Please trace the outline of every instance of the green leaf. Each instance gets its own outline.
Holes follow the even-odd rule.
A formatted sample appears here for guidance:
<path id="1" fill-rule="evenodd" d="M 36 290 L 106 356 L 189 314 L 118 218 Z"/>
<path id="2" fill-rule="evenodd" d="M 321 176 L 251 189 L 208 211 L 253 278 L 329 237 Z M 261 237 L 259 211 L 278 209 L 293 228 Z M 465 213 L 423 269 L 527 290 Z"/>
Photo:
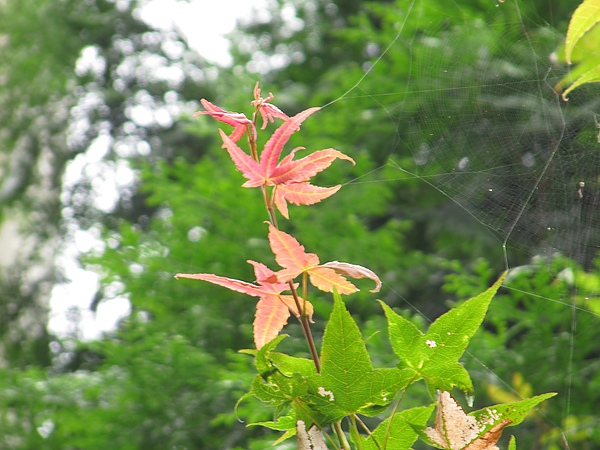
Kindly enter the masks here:
<path id="1" fill-rule="evenodd" d="M 556 89 L 560 90 L 565 86 L 572 83 L 563 93 L 562 97 L 566 101 L 569 93 L 576 88 L 587 83 L 600 82 L 600 65 L 599 61 L 600 53 L 600 26 L 596 26 L 600 20 L 600 0 L 586 0 L 575 11 L 570 21 L 564 48 L 565 61 L 569 64 L 578 63 L 576 67 L 556 85 Z"/>
<path id="2" fill-rule="evenodd" d="M 439 364 L 427 362 L 419 374 L 426 380 L 430 390 L 437 389 L 443 389 L 455 387 L 466 393 L 471 394 L 473 391 L 473 386 L 469 374 L 462 364 L 456 362 L 442 363 Z"/>
<path id="3" fill-rule="evenodd" d="M 377 450 L 385 448 L 399 450 L 410 449 L 418 437 L 415 427 L 425 427 L 435 407 L 435 403 L 427 407 L 417 407 L 402 411 L 383 421 L 378 426 L 369 437 L 360 436 L 360 447 L 364 450 Z"/>
<path id="4" fill-rule="evenodd" d="M 373 369 L 371 362 L 358 327 L 346 309 L 340 295 L 334 295 L 334 307 L 324 333 L 321 356 L 322 364 L 321 380 L 327 390 L 333 389 L 335 393 L 335 403 L 352 412 L 356 411 L 361 406 L 357 396 L 363 397 L 365 392 L 357 393 L 356 391 L 358 386 Z"/>
<path id="5" fill-rule="evenodd" d="M 281 354 L 272 352 L 276 347 L 287 335 L 280 335 L 275 339 L 267 343 L 259 351 L 242 351 L 245 353 L 255 354 L 255 364 L 259 374 L 253 381 L 250 392 L 263 402 L 271 406 L 280 406 L 287 405 L 298 399 L 307 393 L 309 385 L 306 376 L 310 374 L 310 370 L 305 362 L 300 358 L 293 358 L 291 357 L 283 358 Z M 280 361 L 286 370 L 282 371 L 274 361 Z M 292 367 L 301 369 L 301 371 L 289 370 Z"/>
<path id="6" fill-rule="evenodd" d="M 425 335 L 413 324 L 399 315 L 382 303 L 388 321 L 389 333 L 393 350 L 401 359 L 400 366 L 414 370 L 415 376 L 424 378 L 432 391 L 436 389 L 451 390 L 454 386 L 468 393 L 473 393 L 473 387 L 468 373 L 458 361 L 464 352 L 474 334 L 479 328 L 485 316 L 491 300 L 503 282 L 504 274 L 492 287 L 439 317 L 430 327 Z"/>
<path id="7" fill-rule="evenodd" d="M 517 450 L 516 441 L 516 439 L 514 435 L 512 436 L 511 436 L 508 447 L 508 450 Z"/>
<path id="8" fill-rule="evenodd" d="M 403 317 L 397 314 L 383 302 L 379 301 L 384 310 L 387 318 L 390 341 L 394 352 L 405 366 L 417 369 L 421 368 L 422 364 L 426 357 L 419 344 L 421 343 L 423 334 L 414 324 Z"/>
<path id="9" fill-rule="evenodd" d="M 586 33 L 597 23 L 600 22 L 600 0 L 585 0 L 576 10 L 573 14 L 568 28 L 565 46 L 565 56 L 568 63 L 571 64 L 571 56 L 574 48 L 577 43 L 582 37 Z"/>
<path id="10" fill-rule="evenodd" d="M 391 402 L 398 391 L 408 386 L 414 379 L 414 370 L 391 368 L 374 370 L 358 327 L 347 310 L 340 296 L 334 293 L 334 308 L 324 333 L 321 357 L 322 365 L 321 373 L 311 378 L 311 395 L 309 399 L 311 406 L 323 416 L 325 423 L 332 423 L 347 415 L 357 413 L 368 415 L 376 415 Z"/>
<path id="11" fill-rule="evenodd" d="M 290 376 L 295 373 L 308 377 L 316 375 L 316 369 L 312 359 L 293 357 L 282 353 L 272 352 L 269 356 L 272 364 L 282 373 L 288 376 Z"/>
<path id="12" fill-rule="evenodd" d="M 449 390 L 455 386 L 468 393 L 472 393 L 473 389 L 469 375 L 458 361 L 466 349 L 471 339 L 480 326 L 487 312 L 491 300 L 504 281 L 505 273 L 492 287 L 438 318 L 431 326 L 423 338 L 422 348 L 429 354 L 429 359 L 424 363 L 422 373 L 432 388 L 438 388 L 444 390 Z"/>
<path id="13" fill-rule="evenodd" d="M 295 435 L 296 433 L 296 417 L 294 412 L 290 411 L 289 415 L 282 416 L 278 418 L 274 421 L 269 421 L 257 422 L 248 424 L 248 427 L 253 426 L 262 426 L 273 430 L 280 431 L 285 431 L 285 433 L 279 437 L 276 441 L 273 442 L 273 445 L 277 445 L 282 442 Z"/>
<path id="14" fill-rule="evenodd" d="M 287 337 L 287 335 L 279 335 L 274 339 L 266 344 L 259 350 L 240 350 L 240 353 L 243 353 L 253 355 L 255 358 L 255 365 L 257 370 L 259 374 L 265 378 L 275 369 L 270 359 L 270 352 L 274 350 L 281 341 Z"/>
<path id="15" fill-rule="evenodd" d="M 296 420 L 295 415 L 292 410 L 290 414 L 277 418 L 277 420 L 273 421 L 253 422 L 255 423 L 248 424 L 248 426 L 262 426 L 273 430 L 280 431 L 286 431 L 291 429 L 295 430 L 296 424 Z"/>
<path id="16" fill-rule="evenodd" d="M 508 419 L 512 422 L 507 426 L 514 426 L 520 424 L 528 413 L 541 402 L 558 394 L 555 393 L 546 393 L 520 401 L 500 404 L 469 413 L 469 416 L 474 416 L 478 422 L 490 422 L 494 424 Z M 491 428 L 493 424 L 488 427 Z"/>
<path id="17" fill-rule="evenodd" d="M 600 65 L 597 66 L 581 75 L 577 80 L 563 92 L 562 97 L 566 100 L 569 93 L 576 88 L 584 84 L 598 82 L 600 82 Z"/>

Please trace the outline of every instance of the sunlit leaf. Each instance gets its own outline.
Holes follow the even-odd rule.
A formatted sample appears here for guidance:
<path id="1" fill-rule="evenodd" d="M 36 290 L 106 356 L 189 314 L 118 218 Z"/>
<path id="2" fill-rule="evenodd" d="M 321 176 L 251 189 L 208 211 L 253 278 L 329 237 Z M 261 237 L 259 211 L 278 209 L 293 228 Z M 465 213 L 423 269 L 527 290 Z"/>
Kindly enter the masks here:
<path id="1" fill-rule="evenodd" d="M 592 28 L 596 23 L 600 22 L 600 0 L 584 0 L 575 11 L 572 16 L 568 29 L 565 46 L 565 53 L 566 59 L 569 64 L 571 63 L 571 55 L 575 46 L 582 36 Z"/>
<path id="2" fill-rule="evenodd" d="M 334 307 L 324 334 L 321 355 L 321 373 L 311 379 L 312 390 L 311 405 L 323 416 L 326 423 L 331 423 L 346 415 L 356 413 L 367 415 L 376 415 L 391 402 L 398 391 L 405 388 L 414 380 L 412 371 L 394 368 L 388 369 L 374 369 L 364 343 L 359 329 L 344 305 L 340 295 L 334 294 Z"/>
<path id="3" fill-rule="evenodd" d="M 304 247 L 295 238 L 288 234 L 279 230 L 272 225 L 269 225 L 269 232 L 268 236 L 271 248 L 279 265 L 287 270 L 278 274 L 278 278 L 282 281 L 287 281 L 294 278 L 301 273 L 319 264 L 319 259 L 317 255 L 312 253 L 306 253 Z"/>
<path id="4" fill-rule="evenodd" d="M 354 293 L 358 291 L 358 288 L 351 283 L 345 278 L 332 269 L 320 266 L 309 269 L 308 272 L 310 279 L 312 285 L 325 292 L 334 292 L 334 290 L 341 294 L 345 295 Z"/>
<path id="5" fill-rule="evenodd" d="M 562 96 L 565 100 L 569 93 L 576 88 L 584 84 L 598 82 L 600 82 L 600 65 L 597 66 L 581 75 L 577 80 L 563 92 Z"/>

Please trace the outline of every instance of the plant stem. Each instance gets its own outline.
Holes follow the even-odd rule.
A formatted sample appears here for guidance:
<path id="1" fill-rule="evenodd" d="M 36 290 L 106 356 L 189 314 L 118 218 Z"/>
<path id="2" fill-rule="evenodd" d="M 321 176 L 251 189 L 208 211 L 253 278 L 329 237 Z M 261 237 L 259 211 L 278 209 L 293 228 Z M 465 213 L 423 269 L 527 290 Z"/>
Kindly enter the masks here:
<path id="1" fill-rule="evenodd" d="M 304 274 L 303 293 L 303 305 L 301 303 L 296 290 L 292 281 L 288 282 L 291 291 L 299 314 L 298 318 L 301 324 L 317 373 L 319 373 L 321 368 L 320 361 L 316 347 L 310 328 L 309 318 L 305 311 L 306 299 L 306 274 Z M 279 230 L 273 200 L 269 193 L 266 185 L 262 185 L 261 188 L 270 223 Z M 257 144 L 251 131 L 247 130 L 247 136 L 252 158 L 257 162 L 261 161 L 257 150 Z M 256 126 L 258 106 L 253 115 L 253 124 Z"/>
<path id="2" fill-rule="evenodd" d="M 407 392 L 407 388 L 406 390 L 405 388 L 400 397 L 396 403 L 391 414 L 390 413 L 390 418 L 386 428 L 386 431 L 383 446 L 385 448 L 387 448 L 387 444 L 390 433 L 390 429 L 392 424 L 392 419 L 393 417 L 396 413 L 403 399 Z M 412 379 L 407 386 L 409 386 L 418 378 L 418 374 L 415 374 Z"/>
<path id="3" fill-rule="evenodd" d="M 370 437 L 372 437 L 372 433 L 371 431 L 367 426 L 356 414 L 352 414 L 350 417 L 353 425 L 355 429 L 357 435 L 359 434 L 357 426 L 357 423 L 360 424 L 363 429 L 367 434 Z M 374 443 L 378 450 L 381 450 L 381 447 L 378 442 L 375 438 L 372 438 L 372 442 Z M 362 449 L 362 446 L 358 440 L 360 449 Z"/>
<path id="4" fill-rule="evenodd" d="M 351 450 L 350 444 L 349 443 L 346 438 L 345 434 L 342 429 L 341 426 L 341 420 L 334 423 L 333 426 L 339 441 L 343 450 Z"/>
<path id="5" fill-rule="evenodd" d="M 301 304 L 295 287 L 292 281 L 289 281 L 288 283 L 294 299 L 297 309 L 300 314 L 298 318 L 302 326 L 303 331 L 317 372 L 319 374 L 321 367 L 320 361 L 316 347 L 310 328 L 309 320 L 308 316 L 303 309 Z"/>

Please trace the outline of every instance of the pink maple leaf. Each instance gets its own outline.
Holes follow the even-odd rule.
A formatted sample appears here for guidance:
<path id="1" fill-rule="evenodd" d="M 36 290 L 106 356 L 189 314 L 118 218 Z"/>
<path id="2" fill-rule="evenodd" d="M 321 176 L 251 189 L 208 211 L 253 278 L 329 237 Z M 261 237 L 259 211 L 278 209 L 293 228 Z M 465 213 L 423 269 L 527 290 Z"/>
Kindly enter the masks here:
<path id="1" fill-rule="evenodd" d="M 289 116 L 284 113 L 277 107 L 269 102 L 275 97 L 271 92 L 268 97 L 264 98 L 261 97 L 261 91 L 259 87 L 259 83 L 257 82 L 254 88 L 254 101 L 251 102 L 260 114 L 263 122 L 261 129 L 265 129 L 268 122 L 274 123 L 274 118 L 284 119 L 284 121 L 289 120 Z"/>
<path id="2" fill-rule="evenodd" d="M 235 128 L 229 137 L 233 142 L 237 142 L 246 132 L 250 128 L 252 133 L 253 139 L 256 140 L 257 133 L 253 122 L 247 118 L 244 114 L 226 111 L 219 107 L 204 99 L 201 99 L 201 103 L 205 110 L 206 111 L 199 111 L 194 114 L 194 117 L 206 114 L 221 122 L 229 125 Z"/>
<path id="3" fill-rule="evenodd" d="M 372 292 L 378 292 L 381 282 L 375 273 L 361 266 L 336 261 L 329 263 L 321 264 L 317 255 L 312 253 L 306 253 L 304 247 L 293 237 L 269 224 L 269 242 L 277 262 L 283 269 L 274 274 L 278 282 L 289 282 L 302 273 L 308 273 L 311 284 L 322 291 L 331 292 L 335 289 L 339 294 L 349 294 L 359 291 L 357 287 L 347 280 L 343 275 L 359 278 L 370 278 L 376 282 L 376 289 Z"/>
<path id="4" fill-rule="evenodd" d="M 237 168 L 247 180 L 242 187 L 276 186 L 273 197 L 276 206 L 284 217 L 289 218 L 287 206 L 288 201 L 296 205 L 309 205 L 317 203 L 332 195 L 340 189 L 341 185 L 328 188 L 314 186 L 309 183 L 310 178 L 330 166 L 335 159 L 345 159 L 355 164 L 353 159 L 334 149 L 328 149 L 317 151 L 298 160 L 294 160 L 295 153 L 303 148 L 296 148 L 278 164 L 283 147 L 293 133 L 298 130 L 302 122 L 312 114 L 321 108 L 314 107 L 306 110 L 290 118 L 277 129 L 265 145 L 264 149 L 260 156 L 260 162 L 256 161 L 239 147 L 232 138 L 221 132 L 224 145 Z"/>
<path id="5" fill-rule="evenodd" d="M 242 293 L 259 298 L 254 323 L 254 340 L 258 349 L 276 337 L 287 322 L 291 311 L 297 318 L 301 315 L 297 307 L 293 296 L 280 294 L 284 291 L 289 289 L 289 283 L 278 282 L 273 271 L 263 264 L 253 261 L 248 261 L 254 268 L 257 284 L 211 274 L 177 274 L 174 278 L 182 278 L 202 280 Z M 313 308 L 310 302 L 299 299 L 306 310 L 301 314 L 306 314 L 312 321 Z M 275 280 L 275 282 L 268 281 Z"/>
<path id="6" fill-rule="evenodd" d="M 287 202 L 297 205 L 311 205 L 317 203 L 326 198 L 332 195 L 340 189 L 342 185 L 338 185 L 328 188 L 311 185 L 310 183 L 304 182 L 301 183 L 293 182 L 291 183 L 285 183 L 280 185 L 276 185 L 273 194 L 274 203 L 280 212 L 285 218 L 289 218 Z"/>

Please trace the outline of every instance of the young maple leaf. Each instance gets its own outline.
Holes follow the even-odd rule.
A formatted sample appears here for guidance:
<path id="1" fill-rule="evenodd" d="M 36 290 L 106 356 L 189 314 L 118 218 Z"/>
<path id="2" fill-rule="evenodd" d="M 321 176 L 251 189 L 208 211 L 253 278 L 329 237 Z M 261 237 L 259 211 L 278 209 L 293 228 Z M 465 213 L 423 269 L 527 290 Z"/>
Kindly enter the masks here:
<path id="1" fill-rule="evenodd" d="M 281 282 L 272 282 L 275 278 L 275 273 L 263 264 L 249 260 L 248 262 L 253 265 L 258 285 L 239 280 L 219 276 L 212 274 L 177 274 L 174 278 L 198 279 L 222 286 L 234 291 L 247 294 L 259 298 L 254 323 L 254 338 L 257 350 L 276 337 L 287 322 L 291 311 L 297 318 L 301 315 L 292 295 L 282 295 L 281 292 L 289 289 L 289 284 Z M 306 310 L 302 312 L 312 320 L 313 306 L 307 301 L 300 299 Z"/>
<path id="2" fill-rule="evenodd" d="M 260 162 L 256 161 L 239 147 L 234 140 L 221 131 L 221 135 L 224 145 L 237 168 L 247 180 L 242 187 L 275 186 L 273 196 L 275 204 L 284 217 L 289 218 L 287 207 L 287 201 L 297 205 L 308 205 L 316 203 L 332 195 L 340 189 L 341 185 L 328 188 L 314 186 L 309 183 L 310 178 L 330 166 L 335 159 L 345 159 L 355 165 L 354 159 L 332 148 L 314 152 L 298 160 L 294 160 L 295 154 L 301 147 L 295 149 L 279 163 L 279 161 L 284 145 L 288 142 L 291 135 L 300 128 L 301 122 L 321 108 L 315 107 L 301 112 L 285 121 L 273 134 L 266 144 L 260 156 Z"/>
<path id="3" fill-rule="evenodd" d="M 494 423 L 492 427 L 485 431 L 490 424 L 478 422 L 476 418 L 467 414 L 451 395 L 447 391 L 438 392 L 438 404 L 435 423 L 434 427 L 429 427 L 424 431 L 428 438 L 440 448 L 450 450 L 499 450 L 495 444 L 501 436 L 503 429 L 513 422 L 509 419 Z"/>
<path id="4" fill-rule="evenodd" d="M 198 111 L 193 116 L 195 117 L 207 114 L 221 122 L 232 126 L 235 128 L 229 137 L 233 142 L 237 142 L 246 132 L 250 128 L 254 140 L 256 140 L 257 133 L 253 122 L 247 118 L 244 114 L 226 111 L 219 107 L 204 99 L 201 99 L 201 103 L 206 111 Z"/>
<path id="5" fill-rule="evenodd" d="M 371 292 L 377 292 L 381 286 L 381 282 L 375 273 L 361 266 L 347 263 L 341 263 L 336 261 L 320 265 L 318 255 L 311 253 L 306 253 L 304 247 L 292 236 L 279 230 L 269 223 L 269 241 L 277 263 L 284 269 L 274 274 L 278 282 L 289 282 L 302 273 L 307 273 L 312 284 L 319 289 L 326 292 L 333 292 L 334 287 L 339 294 L 349 294 L 359 291 L 357 287 L 346 279 L 343 275 L 350 276 L 354 278 L 369 278 L 376 282 L 376 288 Z"/>
<path id="6" fill-rule="evenodd" d="M 289 120 L 289 117 L 273 104 L 269 103 L 274 97 L 274 96 L 271 92 L 267 98 L 261 98 L 261 91 L 259 87 L 258 81 L 255 85 L 253 94 L 255 100 L 251 102 L 260 114 L 263 122 L 261 129 L 265 129 L 268 122 L 274 123 L 274 118 L 284 119 L 284 121 Z"/>

